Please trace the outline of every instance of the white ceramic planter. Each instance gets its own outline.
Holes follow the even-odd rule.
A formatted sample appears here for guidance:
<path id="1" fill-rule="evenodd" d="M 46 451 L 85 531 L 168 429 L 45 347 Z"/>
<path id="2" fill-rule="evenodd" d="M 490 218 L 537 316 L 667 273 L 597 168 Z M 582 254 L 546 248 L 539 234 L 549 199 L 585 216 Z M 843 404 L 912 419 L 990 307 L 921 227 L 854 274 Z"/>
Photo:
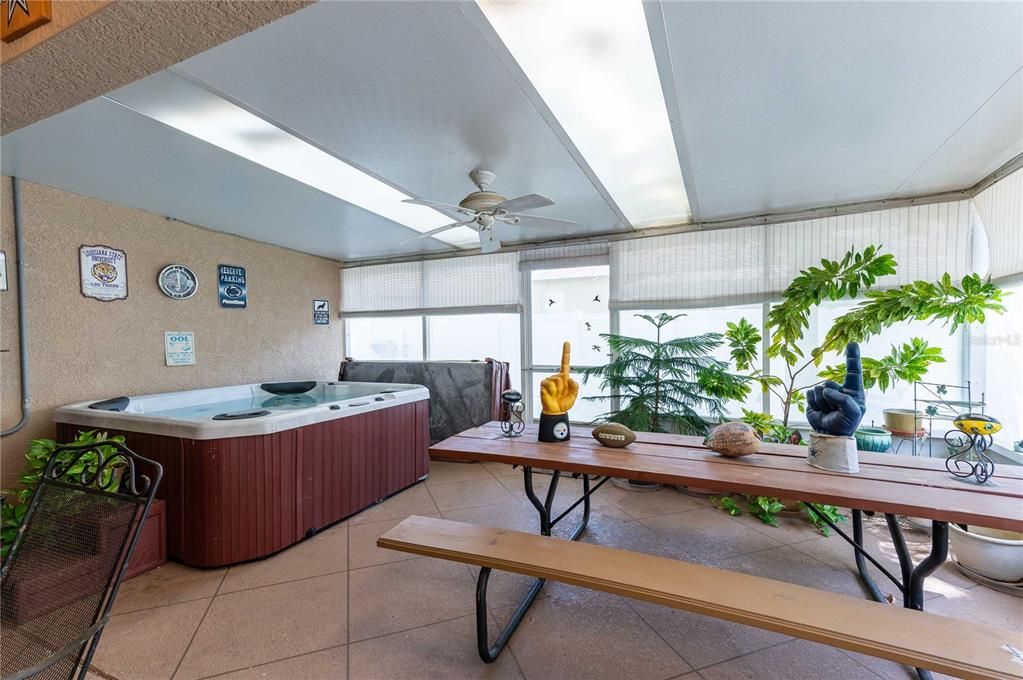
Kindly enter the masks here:
<path id="1" fill-rule="evenodd" d="M 968 532 L 950 522 L 949 527 L 951 548 L 957 560 L 966 567 L 986 577 L 1007 583 L 1017 583 L 1023 581 L 1023 534 L 1013 532 L 975 527 Z"/>

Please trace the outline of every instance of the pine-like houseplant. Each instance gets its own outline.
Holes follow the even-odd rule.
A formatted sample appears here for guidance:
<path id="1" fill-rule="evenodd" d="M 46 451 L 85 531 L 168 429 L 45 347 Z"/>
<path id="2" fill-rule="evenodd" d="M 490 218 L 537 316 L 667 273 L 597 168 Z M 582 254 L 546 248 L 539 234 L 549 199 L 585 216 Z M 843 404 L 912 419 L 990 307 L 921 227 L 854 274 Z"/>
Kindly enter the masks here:
<path id="1" fill-rule="evenodd" d="M 711 354 L 725 343 L 721 334 L 711 333 L 665 340 L 663 334 L 665 326 L 685 315 L 661 313 L 655 316 L 636 314 L 656 328 L 654 340 L 614 334 L 602 334 L 611 352 L 611 361 L 605 365 L 581 370 L 583 380 L 599 379 L 602 395 L 586 398 L 612 405 L 617 399 L 619 407 L 597 417 L 594 422 L 618 422 L 636 431 L 669 432 L 684 434 L 704 434 L 707 430 L 707 419 L 720 420 L 725 417 L 724 405 L 727 401 L 744 399 L 749 391 L 748 379 L 731 373 L 727 362 L 716 359 Z"/>

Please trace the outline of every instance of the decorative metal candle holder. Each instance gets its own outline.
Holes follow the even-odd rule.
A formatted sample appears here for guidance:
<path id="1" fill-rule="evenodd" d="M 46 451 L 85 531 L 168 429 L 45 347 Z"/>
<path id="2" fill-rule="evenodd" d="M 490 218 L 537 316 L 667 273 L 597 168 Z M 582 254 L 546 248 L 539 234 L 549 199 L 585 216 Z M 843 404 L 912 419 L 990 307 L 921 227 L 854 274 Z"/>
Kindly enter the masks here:
<path id="1" fill-rule="evenodd" d="M 515 390 L 506 390 L 500 395 L 503 403 L 501 426 L 502 433 L 507 437 L 517 437 L 521 435 L 524 430 L 525 425 L 522 415 L 524 411 L 525 407 L 522 401 L 522 397 L 521 393 Z"/>
<path id="2" fill-rule="evenodd" d="M 997 419 L 981 414 L 965 414 L 957 417 L 954 423 L 956 429 L 946 433 L 944 438 L 950 454 L 946 460 L 946 468 L 953 476 L 961 478 L 974 478 L 978 484 L 985 484 L 994 473 L 995 464 L 991 458 L 986 455 L 986 451 L 993 442 L 993 434 L 1001 429 L 1001 424 Z"/>

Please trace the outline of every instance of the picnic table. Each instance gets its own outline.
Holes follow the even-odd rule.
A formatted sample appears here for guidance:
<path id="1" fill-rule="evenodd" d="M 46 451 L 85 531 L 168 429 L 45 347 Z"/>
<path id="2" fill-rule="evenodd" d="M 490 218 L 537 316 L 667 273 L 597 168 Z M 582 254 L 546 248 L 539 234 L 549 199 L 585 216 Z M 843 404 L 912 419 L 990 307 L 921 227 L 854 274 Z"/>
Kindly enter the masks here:
<path id="1" fill-rule="evenodd" d="M 590 496 L 613 477 L 724 491 L 797 499 L 852 546 L 860 578 L 876 601 L 889 600 L 866 569 L 869 561 L 901 591 L 903 607 L 923 611 L 924 582 L 948 557 L 948 522 L 1023 532 L 1023 468 L 1001 465 L 986 485 L 950 476 L 942 460 L 863 452 L 859 454 L 860 472 L 853 474 L 828 471 L 807 464 L 805 446 L 764 443 L 758 453 L 740 458 L 726 458 L 704 447 L 701 437 L 655 433 L 637 433 L 637 440 L 626 448 L 606 448 L 591 437 L 589 427 L 575 426 L 569 442 L 538 443 L 536 425 L 528 425 L 520 438 L 505 437 L 496 421 L 455 435 L 430 447 L 431 456 L 465 461 L 496 462 L 523 467 L 524 493 L 538 512 L 540 533 L 550 537 L 552 528 L 582 505 L 582 519 L 569 536 L 576 541 L 585 529 L 590 515 Z M 883 513 L 900 563 L 900 575 L 893 574 L 863 546 L 863 513 Z M 915 565 L 898 521 L 899 514 L 932 520 L 931 547 L 928 555 Z M 552 511 L 560 476 L 567 473 L 583 477 L 583 495 L 556 517 Z M 539 579 L 524 599 L 498 641 L 507 641 L 544 584 Z M 823 503 L 851 509 L 851 535 L 835 524 L 820 508 Z M 533 475 L 536 468 L 553 472 L 543 500 L 534 492 Z M 922 679 L 931 676 L 927 670 L 917 669 Z M 485 584 L 478 597 L 486 597 Z"/>

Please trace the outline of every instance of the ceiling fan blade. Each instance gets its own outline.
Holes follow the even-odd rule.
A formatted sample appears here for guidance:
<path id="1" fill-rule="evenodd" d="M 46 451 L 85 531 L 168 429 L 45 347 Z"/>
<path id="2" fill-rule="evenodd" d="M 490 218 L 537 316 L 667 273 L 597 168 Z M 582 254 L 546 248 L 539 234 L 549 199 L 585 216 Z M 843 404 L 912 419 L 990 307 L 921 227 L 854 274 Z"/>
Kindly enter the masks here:
<path id="1" fill-rule="evenodd" d="M 554 201 L 548 197 L 538 194 L 530 194 L 510 199 L 491 208 L 492 211 L 502 211 L 508 213 L 518 212 L 526 210 L 554 205 Z"/>
<path id="2" fill-rule="evenodd" d="M 457 218 L 466 215 L 474 215 L 473 211 L 454 205 L 422 199 L 413 199 L 404 199 L 402 202 L 411 204 L 420 205 L 432 208 L 452 217 Z"/>
<path id="3" fill-rule="evenodd" d="M 464 221 L 452 223 L 417 235 L 401 242 L 397 245 L 401 245 L 418 240 L 430 237 L 448 230 L 467 225 L 474 224 L 475 220 L 473 219 Z"/>
<path id="4" fill-rule="evenodd" d="M 501 243 L 497 238 L 494 227 L 490 229 L 482 230 L 480 233 L 480 245 L 482 253 L 492 253 L 496 251 L 501 247 Z"/>
<path id="5" fill-rule="evenodd" d="M 523 214 L 511 215 L 515 220 L 510 222 L 503 220 L 507 223 L 520 226 L 529 227 L 561 227 L 577 225 L 576 221 Z M 510 216 L 501 216 L 505 218 Z"/>

